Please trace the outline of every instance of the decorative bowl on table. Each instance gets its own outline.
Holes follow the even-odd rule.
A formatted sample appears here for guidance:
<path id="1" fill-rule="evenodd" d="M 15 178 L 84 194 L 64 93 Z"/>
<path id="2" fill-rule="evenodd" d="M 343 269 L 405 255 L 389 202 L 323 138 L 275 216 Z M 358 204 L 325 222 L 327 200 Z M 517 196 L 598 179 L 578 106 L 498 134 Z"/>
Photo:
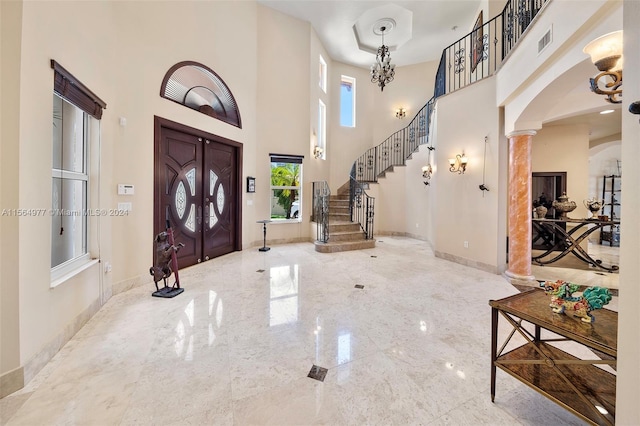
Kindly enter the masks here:
<path id="1" fill-rule="evenodd" d="M 564 191 L 563 193 L 557 200 L 553 201 L 552 206 L 555 210 L 561 213 L 559 219 L 564 220 L 568 219 L 567 213 L 573 211 L 578 207 L 574 201 L 569 201 L 568 197 Z"/>
<path id="2" fill-rule="evenodd" d="M 595 198 L 591 198 L 589 199 L 583 200 L 583 203 L 586 208 L 591 212 L 591 219 L 596 219 L 597 217 L 596 213 L 601 210 L 604 204 L 604 200 L 596 200 Z"/>

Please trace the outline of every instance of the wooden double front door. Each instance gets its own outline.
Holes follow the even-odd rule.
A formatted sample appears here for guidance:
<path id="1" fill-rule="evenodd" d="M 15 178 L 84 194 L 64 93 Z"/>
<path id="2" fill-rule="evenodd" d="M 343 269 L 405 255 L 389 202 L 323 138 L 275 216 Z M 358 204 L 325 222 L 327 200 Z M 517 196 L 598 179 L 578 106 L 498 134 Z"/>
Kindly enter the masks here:
<path id="1" fill-rule="evenodd" d="M 242 151 L 239 143 L 232 141 L 156 117 L 155 142 L 154 235 L 165 230 L 168 222 L 174 233 L 175 242 L 186 245 L 178 251 L 178 263 L 181 268 L 208 260 L 241 249 L 241 192 L 240 184 Z"/>

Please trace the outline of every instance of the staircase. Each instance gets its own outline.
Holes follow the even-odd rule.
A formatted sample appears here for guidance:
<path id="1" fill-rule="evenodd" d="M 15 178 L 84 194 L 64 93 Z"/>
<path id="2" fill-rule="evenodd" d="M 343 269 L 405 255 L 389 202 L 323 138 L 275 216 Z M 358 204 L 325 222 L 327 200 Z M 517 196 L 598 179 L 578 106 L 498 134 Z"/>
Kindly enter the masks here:
<path id="1" fill-rule="evenodd" d="M 406 127 L 397 131 L 380 144 L 369 149 L 354 161 L 351 171 L 349 183 L 339 189 L 337 196 L 331 195 L 326 181 L 314 182 L 314 220 L 317 224 L 317 239 L 315 246 L 317 252 L 335 252 L 375 247 L 373 232 L 375 199 L 367 194 L 368 185 L 377 181 L 396 166 L 404 166 L 420 145 L 427 145 L 430 151 L 435 148 L 429 139 L 429 132 L 436 99 L 494 74 L 511 49 L 515 46 L 531 22 L 549 0 L 508 0 L 501 14 L 475 28 L 468 34 L 444 49 L 436 75 L 434 95 Z M 472 52 L 468 57 L 465 63 L 465 52 Z"/>
<path id="2" fill-rule="evenodd" d="M 319 241 L 314 242 L 316 251 L 323 253 L 331 253 L 344 251 L 366 249 L 375 247 L 375 239 L 366 239 L 359 223 L 350 221 L 348 185 L 345 192 L 338 191 L 338 195 L 330 195 L 329 200 L 329 232 L 330 238 L 326 243 Z"/>

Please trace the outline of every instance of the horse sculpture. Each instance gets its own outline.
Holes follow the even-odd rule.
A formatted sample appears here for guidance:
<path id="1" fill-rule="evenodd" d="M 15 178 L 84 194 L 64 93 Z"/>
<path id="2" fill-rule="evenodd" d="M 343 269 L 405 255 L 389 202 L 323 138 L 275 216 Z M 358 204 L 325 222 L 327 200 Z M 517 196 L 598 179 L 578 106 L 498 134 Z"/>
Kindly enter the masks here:
<path id="1" fill-rule="evenodd" d="M 572 296 L 579 289 L 579 285 L 559 280 L 554 282 L 550 281 L 540 282 L 540 286 L 544 288 L 545 293 L 552 296 L 550 306 L 553 312 L 560 314 L 565 313 L 569 313 L 580 318 L 584 322 L 591 323 L 596 320 L 589 312 L 603 308 L 612 298 L 611 294 L 607 288 L 597 287 L 590 287 L 585 290 L 581 296 Z"/>
<path id="2" fill-rule="evenodd" d="M 173 253 L 178 251 L 185 244 L 179 243 L 177 246 L 169 243 L 168 238 L 168 232 L 162 232 L 155 236 L 156 249 L 154 262 L 154 266 L 150 267 L 150 273 L 154 278 L 156 290 L 159 291 L 158 283 L 161 279 L 164 284 L 164 288 L 168 288 L 167 279 L 172 275 L 173 271 L 170 265 Z"/>

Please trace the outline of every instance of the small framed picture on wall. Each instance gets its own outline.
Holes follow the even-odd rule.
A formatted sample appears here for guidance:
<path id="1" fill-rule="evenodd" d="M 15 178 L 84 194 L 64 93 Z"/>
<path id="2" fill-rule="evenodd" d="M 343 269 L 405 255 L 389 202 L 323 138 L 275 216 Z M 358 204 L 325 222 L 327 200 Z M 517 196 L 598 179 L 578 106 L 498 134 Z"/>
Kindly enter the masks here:
<path id="1" fill-rule="evenodd" d="M 247 192 L 250 193 L 255 193 L 255 177 L 247 177 Z"/>

